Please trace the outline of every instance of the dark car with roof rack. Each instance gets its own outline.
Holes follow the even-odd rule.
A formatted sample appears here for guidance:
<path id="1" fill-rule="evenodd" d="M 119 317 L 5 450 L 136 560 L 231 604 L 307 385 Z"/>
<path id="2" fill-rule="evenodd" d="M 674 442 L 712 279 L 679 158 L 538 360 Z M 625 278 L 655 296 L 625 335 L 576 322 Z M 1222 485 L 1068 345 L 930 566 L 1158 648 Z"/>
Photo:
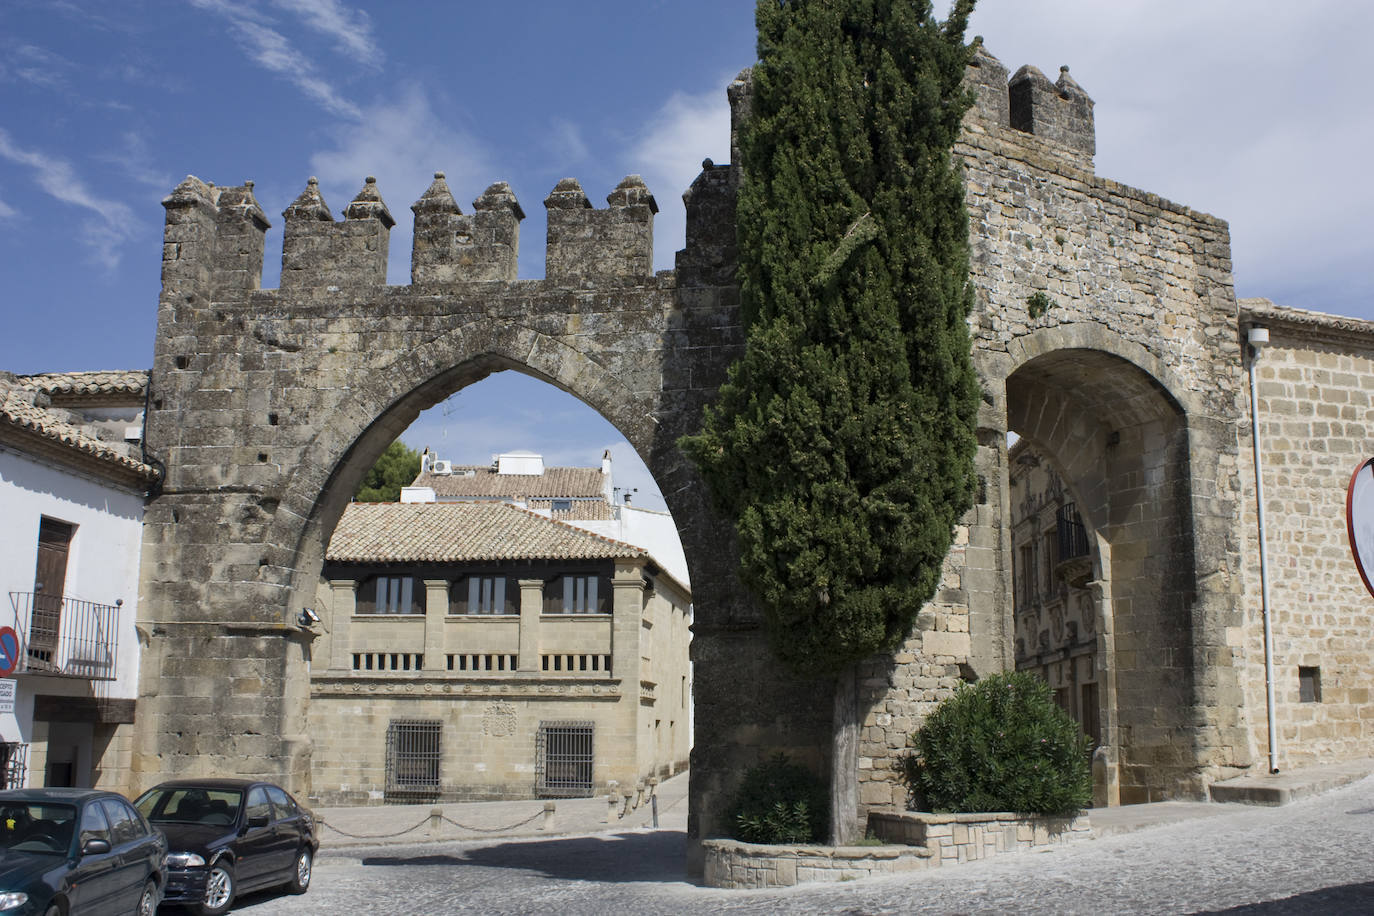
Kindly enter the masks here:
<path id="1" fill-rule="evenodd" d="M 238 894 L 279 885 L 291 893 L 302 894 L 308 889 L 319 844 L 314 816 L 281 787 L 266 781 L 224 779 L 187 779 L 164 782 L 142 794 L 134 805 L 168 840 L 166 902 L 192 906 L 205 916 L 217 916 L 228 911 Z"/>

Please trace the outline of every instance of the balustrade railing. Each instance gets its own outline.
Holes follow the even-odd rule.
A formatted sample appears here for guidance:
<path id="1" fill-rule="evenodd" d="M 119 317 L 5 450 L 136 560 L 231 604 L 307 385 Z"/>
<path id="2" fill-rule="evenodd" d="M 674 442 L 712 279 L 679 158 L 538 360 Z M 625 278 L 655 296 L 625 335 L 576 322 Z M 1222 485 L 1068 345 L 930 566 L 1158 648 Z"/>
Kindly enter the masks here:
<path id="1" fill-rule="evenodd" d="M 39 673 L 95 680 L 112 680 L 116 678 L 118 622 L 122 601 L 109 606 L 84 600 L 33 592 L 13 592 L 9 593 L 14 615 L 14 628 L 18 636 L 16 673 Z"/>

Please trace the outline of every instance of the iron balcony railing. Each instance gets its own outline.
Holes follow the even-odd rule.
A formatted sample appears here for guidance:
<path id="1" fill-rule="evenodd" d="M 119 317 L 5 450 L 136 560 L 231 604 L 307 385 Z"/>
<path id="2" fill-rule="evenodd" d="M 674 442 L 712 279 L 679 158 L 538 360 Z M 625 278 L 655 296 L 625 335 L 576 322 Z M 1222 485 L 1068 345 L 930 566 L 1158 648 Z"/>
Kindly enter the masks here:
<path id="1" fill-rule="evenodd" d="M 110 605 L 34 592 L 9 592 L 14 615 L 14 628 L 18 636 L 16 673 L 38 673 L 94 680 L 114 680 L 116 676 L 118 621 L 122 600 Z"/>
<path id="2" fill-rule="evenodd" d="M 0 787 L 6 790 L 24 788 L 26 775 L 29 745 L 25 743 L 15 742 L 0 742 L 0 779 L 3 783 Z"/>

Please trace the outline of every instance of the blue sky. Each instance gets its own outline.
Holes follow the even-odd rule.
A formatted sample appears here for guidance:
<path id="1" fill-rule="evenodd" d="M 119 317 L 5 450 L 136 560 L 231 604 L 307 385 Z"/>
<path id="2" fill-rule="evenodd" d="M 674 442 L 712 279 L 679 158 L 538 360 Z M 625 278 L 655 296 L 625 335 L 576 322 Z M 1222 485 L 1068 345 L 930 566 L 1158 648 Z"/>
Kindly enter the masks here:
<path id="1" fill-rule="evenodd" d="M 536 0 L 365 3 L 325 0 L 4 0 L 0 16 L 0 263 L 6 282 L 0 369 L 17 372 L 145 367 L 151 364 L 164 196 L 188 173 L 218 184 L 256 183 L 255 193 L 272 220 L 263 285 L 278 283 L 282 211 L 314 174 L 337 215 L 372 174 L 399 223 L 392 239 L 391 283 L 408 282 L 410 206 L 440 169 L 464 207 L 494 180 L 509 180 L 525 210 L 520 276 L 542 277 L 543 199 L 561 177 L 575 176 L 598 205 L 625 174 L 641 173 L 657 197 L 656 263 L 666 269 L 682 242 L 682 194 L 705 157 L 728 161 L 725 84 L 753 59 L 752 4 L 745 0 Z M 970 27 L 1011 70 L 1030 62 L 1054 77 L 1063 63 L 1096 102 L 1097 173 L 1230 220 L 1237 291 L 1300 307 L 1374 319 L 1374 237 L 1363 224 L 1374 197 L 1365 151 L 1374 147 L 1374 126 L 1361 50 L 1374 33 L 1374 4 L 1313 0 L 1300 4 L 1259 0 L 982 0 Z M 502 373 L 424 415 L 403 439 L 467 463 L 520 447 L 542 451 L 555 463 L 593 464 L 611 446 L 623 483 L 641 488 L 640 503 L 661 506 L 619 435 L 582 405 L 549 387 Z"/>

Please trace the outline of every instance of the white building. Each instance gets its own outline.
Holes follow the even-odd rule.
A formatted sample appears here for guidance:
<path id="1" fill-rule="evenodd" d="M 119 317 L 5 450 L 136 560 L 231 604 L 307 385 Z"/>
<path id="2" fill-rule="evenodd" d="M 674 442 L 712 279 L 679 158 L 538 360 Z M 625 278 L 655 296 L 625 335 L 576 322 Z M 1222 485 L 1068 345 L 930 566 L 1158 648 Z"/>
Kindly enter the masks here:
<path id="1" fill-rule="evenodd" d="M 0 758 L 6 787 L 118 785 L 129 769 L 140 643 L 135 628 L 144 501 L 161 474 L 143 458 L 140 446 L 147 374 L 142 372 L 83 372 L 27 376 L 0 373 L 0 586 Z"/>

